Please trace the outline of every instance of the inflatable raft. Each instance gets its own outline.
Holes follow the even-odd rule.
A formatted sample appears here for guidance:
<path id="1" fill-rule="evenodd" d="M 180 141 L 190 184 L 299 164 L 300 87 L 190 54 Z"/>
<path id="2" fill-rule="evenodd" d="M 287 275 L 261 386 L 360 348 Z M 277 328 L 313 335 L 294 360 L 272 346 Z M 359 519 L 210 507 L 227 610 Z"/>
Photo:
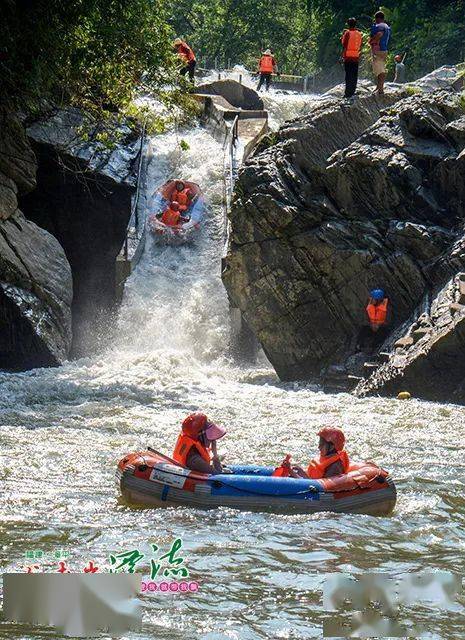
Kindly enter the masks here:
<path id="1" fill-rule="evenodd" d="M 152 213 L 148 216 L 147 222 L 147 226 L 156 240 L 167 244 L 171 243 L 184 242 L 193 239 L 200 228 L 201 223 L 205 213 L 206 205 L 201 189 L 196 183 L 186 181 L 182 181 L 192 194 L 192 200 L 190 205 L 187 210 L 182 212 L 183 222 L 174 226 L 169 226 L 160 221 L 161 216 L 171 201 L 176 190 L 176 184 L 177 180 L 170 180 L 156 190 L 151 206 Z"/>
<path id="2" fill-rule="evenodd" d="M 246 465 L 230 466 L 233 474 L 207 475 L 191 471 L 153 450 L 127 454 L 119 463 L 116 476 L 123 497 L 129 502 L 151 506 L 167 506 L 182 505 L 203 508 L 227 507 L 239 509 L 293 513 L 312 513 L 324 511 L 386 516 L 393 510 L 396 500 L 396 488 L 388 473 L 372 463 L 356 464 L 348 474 L 320 480 L 300 479 L 271 476 L 275 468 Z"/>

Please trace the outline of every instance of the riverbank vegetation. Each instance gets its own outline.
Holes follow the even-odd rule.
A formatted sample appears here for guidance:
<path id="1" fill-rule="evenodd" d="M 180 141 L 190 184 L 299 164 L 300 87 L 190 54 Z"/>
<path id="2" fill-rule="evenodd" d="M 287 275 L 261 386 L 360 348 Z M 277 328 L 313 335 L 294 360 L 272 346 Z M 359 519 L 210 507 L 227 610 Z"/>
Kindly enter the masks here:
<path id="1" fill-rule="evenodd" d="M 465 0 L 393 0 L 383 6 L 371 0 L 242 0 L 180 0 L 170 8 L 173 16 L 171 21 L 177 33 L 186 37 L 203 59 L 207 59 L 211 65 L 217 59 L 220 65 L 238 63 L 254 69 L 260 51 L 268 47 L 272 48 L 284 72 L 302 74 L 318 72 L 329 73 L 337 67 L 340 54 L 340 36 L 348 17 L 355 16 L 361 28 L 368 33 L 373 15 L 379 8 L 383 9 L 392 28 L 391 50 L 407 54 L 408 71 L 411 77 L 418 77 L 443 64 L 454 64 L 464 60 Z"/>
<path id="2" fill-rule="evenodd" d="M 188 94 L 177 76 L 177 59 L 172 50 L 172 35 L 166 3 L 162 0 L 34 0 L 4 0 L 5 9 L 0 28 L 0 100 L 29 115 L 42 110 L 50 104 L 57 106 L 71 105 L 80 107 L 100 121 L 117 115 L 138 119 L 145 109 L 135 104 L 134 99 L 141 84 L 159 98 L 164 108 L 188 106 Z M 154 126 L 161 126 L 161 119 L 155 119 Z"/>
<path id="3" fill-rule="evenodd" d="M 102 114 L 120 112 L 137 113 L 133 100 L 141 82 L 165 104 L 183 108 L 189 104 L 187 83 L 181 83 L 178 74 L 179 61 L 171 49 L 174 35 L 183 36 L 193 47 L 200 62 L 207 60 L 212 65 L 216 59 L 219 65 L 242 64 L 253 70 L 261 50 L 270 46 L 276 55 L 282 71 L 301 74 L 320 72 L 329 76 L 337 69 L 340 52 L 340 35 L 348 16 L 355 15 L 361 28 L 368 32 L 372 15 L 380 6 L 371 0 L 183 0 L 18 0 L 4 0 L 0 34 L 0 100 L 12 102 L 27 113 L 39 108 L 47 101 L 57 104 L 74 104 Z M 460 62 L 464 59 L 465 0 L 399 0 L 382 7 L 392 28 L 392 52 L 406 52 L 409 77 L 417 77 L 440 65 Z"/>

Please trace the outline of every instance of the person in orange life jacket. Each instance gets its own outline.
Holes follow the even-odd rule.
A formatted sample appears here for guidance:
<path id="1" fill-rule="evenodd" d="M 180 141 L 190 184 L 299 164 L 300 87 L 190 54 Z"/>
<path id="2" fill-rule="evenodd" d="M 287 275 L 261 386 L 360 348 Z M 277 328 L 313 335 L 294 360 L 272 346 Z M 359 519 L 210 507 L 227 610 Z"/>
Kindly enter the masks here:
<path id="1" fill-rule="evenodd" d="M 337 427 L 328 426 L 323 428 L 318 432 L 319 438 L 319 447 L 320 454 L 310 462 L 307 471 L 297 465 L 293 466 L 291 470 L 291 477 L 298 478 L 307 478 L 316 479 L 327 478 L 347 473 L 349 469 L 350 461 L 347 453 L 344 448 L 345 442 L 345 436 L 342 430 Z"/>
<path id="2" fill-rule="evenodd" d="M 171 202 L 177 202 L 179 206 L 179 210 L 182 212 L 186 211 L 189 207 L 192 200 L 192 193 L 190 189 L 185 186 L 184 182 L 180 181 L 176 181 L 175 190 L 171 198 Z"/>
<path id="3" fill-rule="evenodd" d="M 268 91 L 271 84 L 273 72 L 278 74 L 277 64 L 273 55 L 270 49 L 266 49 L 263 53 L 259 61 L 258 70 L 260 75 L 260 79 L 257 88 L 258 92 L 264 84 L 267 91 Z"/>
<path id="4" fill-rule="evenodd" d="M 182 431 L 178 438 L 173 455 L 174 460 L 194 471 L 210 474 L 232 473 L 227 467 L 223 466 L 217 452 L 216 441 L 224 436 L 226 433 L 225 429 L 209 421 L 206 415 L 202 413 L 193 413 L 186 417 L 182 424 Z"/>
<path id="5" fill-rule="evenodd" d="M 372 352 L 383 343 L 388 334 L 388 327 L 391 321 L 391 306 L 387 297 L 383 289 L 378 288 L 371 291 L 368 303 L 366 310 L 367 324 L 362 327 L 358 336 L 357 345 L 359 349 L 364 350 L 368 347 Z"/>
<path id="6" fill-rule="evenodd" d="M 179 204 L 176 202 L 171 202 L 161 215 L 161 222 L 168 226 L 176 226 L 180 223 L 186 221 L 181 216 Z"/>
<path id="7" fill-rule="evenodd" d="M 173 43 L 173 48 L 184 63 L 184 66 L 180 69 L 180 74 L 184 76 L 188 74 L 190 81 L 193 82 L 194 78 L 196 62 L 196 58 L 194 53 L 190 46 L 180 38 L 176 38 Z"/>
<path id="8" fill-rule="evenodd" d="M 363 37 L 362 33 L 356 29 L 356 18 L 349 18 L 347 22 L 349 28 L 344 31 L 341 39 L 343 51 L 342 52 L 342 59 L 344 64 L 345 74 L 345 98 L 350 98 L 355 94 L 357 86 L 359 65 L 359 61 Z"/>

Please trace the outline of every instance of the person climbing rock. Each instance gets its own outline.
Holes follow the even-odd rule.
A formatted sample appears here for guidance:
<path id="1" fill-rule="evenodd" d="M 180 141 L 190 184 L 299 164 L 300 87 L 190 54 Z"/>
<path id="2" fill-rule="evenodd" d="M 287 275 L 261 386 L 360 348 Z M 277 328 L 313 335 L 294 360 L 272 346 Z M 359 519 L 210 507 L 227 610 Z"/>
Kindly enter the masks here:
<path id="1" fill-rule="evenodd" d="M 173 455 L 173 459 L 190 469 L 197 472 L 210 474 L 231 473 L 229 469 L 223 466 L 217 452 L 216 442 L 226 434 L 225 429 L 209 421 L 205 414 L 198 412 L 189 415 L 184 420 L 182 424 L 182 431 L 177 440 Z"/>
<path id="2" fill-rule="evenodd" d="M 290 476 L 296 478 L 305 478 L 318 479 L 331 477 L 342 474 L 347 473 L 349 469 L 350 463 L 349 457 L 345 449 L 345 435 L 339 427 L 327 426 L 321 429 L 318 433 L 319 437 L 319 450 L 320 454 L 309 463 L 307 470 L 297 465 L 291 467 Z"/>
<path id="3" fill-rule="evenodd" d="M 357 348 L 363 351 L 369 349 L 371 353 L 382 344 L 387 336 L 388 330 L 388 326 L 391 321 L 391 306 L 387 297 L 383 289 L 378 288 L 371 291 L 366 311 L 367 324 L 361 327 L 357 342 Z"/>
<path id="4" fill-rule="evenodd" d="M 171 202 L 176 202 L 179 206 L 180 213 L 186 211 L 190 206 L 192 199 L 193 195 L 190 189 L 186 187 L 185 183 L 181 181 L 177 181 L 175 185 L 175 189 L 171 198 Z"/>
<path id="5" fill-rule="evenodd" d="M 344 30 L 341 40 L 342 44 L 342 57 L 345 73 L 345 98 L 350 98 L 355 95 L 358 80 L 359 62 L 363 38 L 362 33 L 356 29 L 356 18 L 349 18 L 347 21 L 348 29 Z"/>
<path id="6" fill-rule="evenodd" d="M 395 74 L 393 82 L 401 84 L 405 82 L 405 76 L 406 72 L 405 68 L 405 64 L 404 62 L 406 54 L 402 55 L 398 54 L 394 57 L 395 63 Z"/>
<path id="7" fill-rule="evenodd" d="M 278 74 L 277 64 L 273 55 L 270 49 L 266 49 L 263 53 L 259 61 L 258 70 L 259 75 L 260 73 L 260 79 L 257 88 L 258 92 L 264 84 L 267 92 L 271 85 L 273 72 Z"/>
<path id="8" fill-rule="evenodd" d="M 369 42 L 372 50 L 372 64 L 373 70 L 376 80 L 376 90 L 379 95 L 384 95 L 384 86 L 386 74 L 386 62 L 389 42 L 391 35 L 391 28 L 385 21 L 385 17 L 383 11 L 378 11 L 375 15 L 374 19 L 375 21 L 371 28 L 370 38 Z"/>
<path id="9" fill-rule="evenodd" d="M 191 82 L 194 82 L 195 69 L 196 63 L 196 58 L 194 53 L 191 47 L 184 41 L 180 38 L 176 38 L 173 43 L 174 49 L 178 55 L 184 63 L 184 66 L 181 68 L 180 73 L 183 77 L 187 74 Z"/>

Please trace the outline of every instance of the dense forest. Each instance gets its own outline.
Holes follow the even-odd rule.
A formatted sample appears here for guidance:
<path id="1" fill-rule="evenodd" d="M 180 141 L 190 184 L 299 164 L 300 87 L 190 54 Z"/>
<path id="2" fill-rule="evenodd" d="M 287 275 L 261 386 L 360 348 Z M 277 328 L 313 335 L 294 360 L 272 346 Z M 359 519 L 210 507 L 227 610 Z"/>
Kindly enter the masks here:
<path id="1" fill-rule="evenodd" d="M 392 29 L 392 49 L 406 54 L 411 77 L 415 77 L 442 64 L 463 61 L 464 52 L 465 0 L 397 0 L 383 6 L 372 0 L 179 0 L 169 12 L 174 16 L 170 21 L 177 33 L 186 37 L 203 58 L 212 64 L 216 57 L 221 64 L 240 63 L 253 68 L 260 50 L 271 46 L 283 71 L 301 74 L 330 71 L 338 62 L 340 54 L 340 36 L 348 17 L 356 17 L 359 27 L 368 32 L 374 13 L 382 8 Z"/>
<path id="2" fill-rule="evenodd" d="M 362 29 L 369 29 L 372 15 L 380 6 L 371 0 L 185 0 L 37 0 L 1 0 L 2 20 L 0 27 L 0 98 L 16 101 L 23 110 L 32 109 L 45 99 L 79 104 L 87 107 L 113 111 L 126 108 L 130 103 L 140 78 L 163 97 L 164 88 L 176 77 L 176 57 L 172 50 L 172 39 L 176 34 L 184 38 L 193 46 L 201 63 L 218 61 L 218 65 L 241 64 L 253 69 L 261 49 L 272 47 L 283 72 L 304 74 L 311 73 L 330 74 L 337 65 L 340 52 L 340 35 L 347 17 L 356 16 Z M 414 78 L 442 64 L 463 61 L 463 34 L 465 30 L 465 0 L 399 0 L 383 7 L 392 29 L 392 52 L 407 52 L 408 74 Z"/>

